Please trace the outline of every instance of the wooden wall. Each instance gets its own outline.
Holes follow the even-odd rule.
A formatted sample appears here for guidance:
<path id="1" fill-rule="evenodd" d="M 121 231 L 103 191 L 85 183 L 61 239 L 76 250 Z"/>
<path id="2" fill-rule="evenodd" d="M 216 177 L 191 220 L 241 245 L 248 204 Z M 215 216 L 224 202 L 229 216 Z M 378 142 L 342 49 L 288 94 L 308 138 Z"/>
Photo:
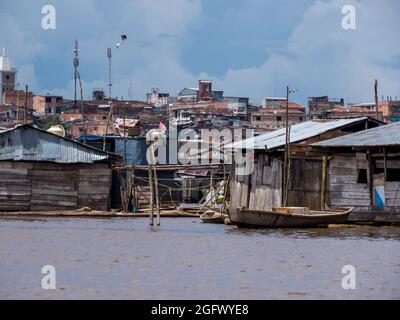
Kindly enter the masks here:
<path id="1" fill-rule="evenodd" d="M 30 210 L 31 192 L 31 182 L 28 177 L 28 173 L 32 168 L 32 164 L 27 163 L 0 162 L 0 211 L 8 210 L 11 208 L 16 211 L 21 211 Z"/>
<path id="2" fill-rule="evenodd" d="M 236 209 L 244 207 L 245 208 L 256 210 L 270 210 L 274 207 L 281 207 L 281 198 L 282 188 L 281 184 L 282 180 L 282 174 L 281 163 L 278 158 L 269 158 L 269 156 L 265 154 L 260 154 L 256 156 L 253 173 L 251 175 L 243 176 L 237 176 L 235 171 L 235 176 L 232 177 L 230 189 L 231 199 L 231 215 L 234 221 L 234 217 Z"/>
<path id="3" fill-rule="evenodd" d="M 369 165 L 365 153 L 355 153 L 347 156 L 337 155 L 330 161 L 330 168 L 329 172 L 331 204 L 333 206 L 355 206 L 355 212 L 365 212 L 379 210 L 371 205 L 371 198 L 369 185 L 370 181 Z M 385 200 L 385 207 L 380 209 L 390 212 L 400 211 L 400 181 L 389 182 L 384 180 L 384 173 L 376 174 L 372 173 L 373 183 L 375 186 L 376 181 L 383 181 L 380 185 L 384 186 Z M 359 168 L 367 170 L 367 175 L 368 179 L 367 183 L 357 183 L 358 173 Z M 400 161 L 388 161 L 388 168 L 400 168 Z"/>
<path id="4" fill-rule="evenodd" d="M 369 175 L 369 171 L 366 159 L 359 158 L 358 162 L 354 154 L 353 156 L 334 156 L 329 165 L 329 182 L 331 207 L 340 206 L 354 206 L 356 211 L 368 210 L 370 206 L 370 193 L 368 183 L 357 183 L 358 173 L 359 169 L 367 169 L 367 178 Z"/>
<path id="5" fill-rule="evenodd" d="M 110 205 L 111 170 L 108 164 L 62 164 L 39 162 L 0 162 L 0 211 L 25 211 L 68 210 L 80 208 L 86 206 L 96 210 L 108 210 Z"/>
<path id="6" fill-rule="evenodd" d="M 387 210 L 400 212 L 400 182 L 396 181 L 398 182 L 385 182 L 385 190 L 386 206 Z"/>
<path id="7" fill-rule="evenodd" d="M 291 168 L 290 172 L 291 176 L 288 193 L 288 206 L 301 207 L 308 207 L 314 210 L 321 210 L 321 191 L 322 169 L 322 160 L 298 159 L 293 159 L 291 162 Z M 329 192 L 326 192 L 326 202 L 329 203 Z"/>

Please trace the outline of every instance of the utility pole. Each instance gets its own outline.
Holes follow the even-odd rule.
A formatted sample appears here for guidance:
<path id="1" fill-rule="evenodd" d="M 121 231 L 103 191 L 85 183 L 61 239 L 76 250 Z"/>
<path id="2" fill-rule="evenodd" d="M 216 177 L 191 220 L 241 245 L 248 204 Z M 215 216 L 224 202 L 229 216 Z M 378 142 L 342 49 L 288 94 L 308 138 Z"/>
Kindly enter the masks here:
<path id="1" fill-rule="evenodd" d="M 288 185 L 287 187 L 288 165 L 288 160 L 289 132 L 289 86 L 287 86 L 286 89 L 286 108 L 285 127 L 286 131 L 285 132 L 285 146 L 284 167 L 284 189 L 283 187 L 284 192 L 282 196 L 283 196 L 283 206 L 287 206 L 287 200 L 286 196 L 287 192 Z"/>
<path id="2" fill-rule="evenodd" d="M 27 113 L 28 97 L 28 85 L 26 85 L 25 88 L 25 97 L 24 112 L 24 126 L 27 122 Z"/>
<path id="3" fill-rule="evenodd" d="M 76 108 L 77 104 L 77 68 L 79 64 L 79 59 L 78 55 L 79 51 L 78 41 L 76 40 L 75 39 L 74 52 L 73 64 L 74 68 L 74 108 Z"/>
<path id="4" fill-rule="evenodd" d="M 375 93 L 375 101 L 376 115 L 376 119 L 379 120 L 379 116 L 378 99 L 378 81 L 379 80 L 375 79 L 374 89 Z"/>
<path id="5" fill-rule="evenodd" d="M 286 129 L 285 138 L 285 148 L 284 171 L 283 178 L 284 178 L 283 185 L 283 202 L 282 200 L 283 206 L 287 206 L 288 191 L 290 179 L 289 180 L 290 172 L 290 166 L 291 162 L 290 155 L 290 138 L 289 115 L 289 94 L 298 91 L 295 89 L 291 89 L 287 85 L 286 92 L 286 118 L 285 125 Z"/>

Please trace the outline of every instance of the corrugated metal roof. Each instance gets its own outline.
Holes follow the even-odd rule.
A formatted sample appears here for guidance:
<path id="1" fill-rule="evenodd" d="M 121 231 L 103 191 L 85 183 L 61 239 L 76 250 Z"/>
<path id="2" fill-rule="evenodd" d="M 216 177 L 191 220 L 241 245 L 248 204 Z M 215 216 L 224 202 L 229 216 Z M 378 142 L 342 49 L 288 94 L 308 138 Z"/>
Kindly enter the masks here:
<path id="1" fill-rule="evenodd" d="M 312 120 L 292 125 L 290 131 L 290 143 L 298 142 L 318 135 L 331 130 L 355 123 L 367 120 L 369 117 L 363 117 L 359 118 L 330 120 Z M 276 130 L 240 141 L 225 145 L 225 148 L 240 149 L 250 149 L 259 150 L 272 149 L 283 146 L 285 145 L 286 137 L 286 128 Z"/>
<path id="2" fill-rule="evenodd" d="M 110 158 L 111 154 L 69 139 L 67 139 L 27 125 L 24 125 L 11 129 L 0 131 L 0 160 L 25 161 L 47 161 L 61 163 L 93 163 L 97 161 L 105 160 Z"/>
<path id="3" fill-rule="evenodd" d="M 318 147 L 362 147 L 385 146 L 400 146 L 400 122 L 396 122 L 394 123 L 351 134 L 341 137 L 319 142 L 311 145 Z"/>

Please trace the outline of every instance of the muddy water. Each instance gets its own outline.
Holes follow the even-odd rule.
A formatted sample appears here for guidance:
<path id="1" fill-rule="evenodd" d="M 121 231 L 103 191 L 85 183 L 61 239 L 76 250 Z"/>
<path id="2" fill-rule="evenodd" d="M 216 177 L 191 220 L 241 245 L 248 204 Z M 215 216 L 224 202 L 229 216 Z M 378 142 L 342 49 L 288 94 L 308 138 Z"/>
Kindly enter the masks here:
<path id="1" fill-rule="evenodd" d="M 0 220 L 0 299 L 7 299 L 169 299 L 329 299 L 400 299 L 400 228 L 373 228 L 367 227 L 303 230 L 254 230 L 238 229 L 232 226 L 202 224 L 198 219 L 184 218 L 163 219 L 160 228 L 149 228 L 147 219 L 116 219 L 72 219 Z M 53 265 L 56 270 L 56 290 L 43 290 L 41 268 L 45 265 Z M 346 265 L 353 265 L 356 269 L 356 290 L 346 290 L 342 288 L 342 268 Z"/>

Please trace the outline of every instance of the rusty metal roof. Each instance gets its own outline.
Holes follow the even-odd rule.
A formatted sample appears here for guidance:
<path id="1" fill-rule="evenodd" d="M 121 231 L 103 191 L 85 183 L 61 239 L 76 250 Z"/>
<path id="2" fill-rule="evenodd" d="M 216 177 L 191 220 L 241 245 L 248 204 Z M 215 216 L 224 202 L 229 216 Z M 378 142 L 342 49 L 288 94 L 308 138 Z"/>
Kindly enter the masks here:
<path id="1" fill-rule="evenodd" d="M 61 163 L 92 163 L 117 157 L 116 155 L 101 151 L 93 147 L 65 138 L 61 137 L 40 129 L 27 125 L 21 125 L 14 128 L 0 131 L 0 161 L 45 161 Z"/>
<path id="2" fill-rule="evenodd" d="M 360 122 L 365 121 L 370 118 L 366 117 L 362 117 L 358 118 L 329 120 L 312 120 L 292 125 L 290 131 L 290 143 L 299 142 L 326 132 Z M 269 150 L 284 146 L 286 139 L 286 129 L 282 128 L 277 130 L 262 134 L 258 136 L 235 142 L 225 146 L 223 148 L 255 150 Z"/>
<path id="3" fill-rule="evenodd" d="M 389 146 L 400 146 L 400 122 L 394 122 L 394 123 L 351 134 L 333 139 L 327 140 L 312 144 L 312 147 L 366 147 Z"/>

